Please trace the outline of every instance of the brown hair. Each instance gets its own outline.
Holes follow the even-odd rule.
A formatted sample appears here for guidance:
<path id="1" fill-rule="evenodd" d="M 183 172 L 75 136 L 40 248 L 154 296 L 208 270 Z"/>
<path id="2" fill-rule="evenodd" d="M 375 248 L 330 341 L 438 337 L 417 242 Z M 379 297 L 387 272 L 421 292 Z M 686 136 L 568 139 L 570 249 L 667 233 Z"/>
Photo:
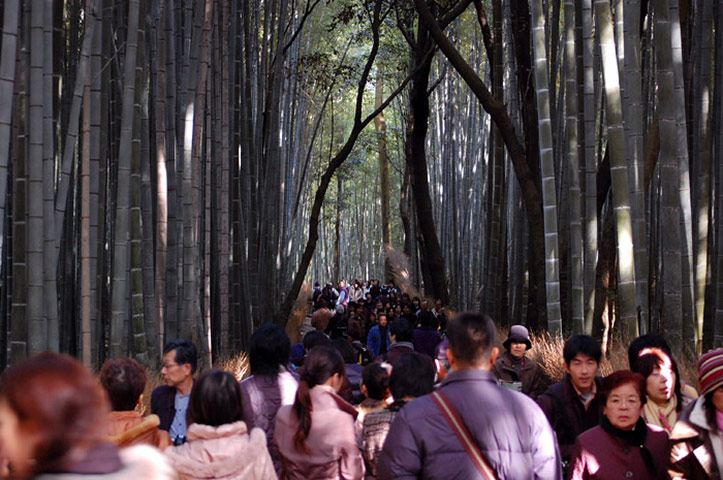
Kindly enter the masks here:
<path id="1" fill-rule="evenodd" d="M 0 397 L 17 416 L 20 430 L 38 438 L 32 453 L 35 461 L 33 465 L 13 467 L 26 469 L 23 473 L 31 476 L 42 472 L 63 471 L 67 454 L 75 447 L 86 447 L 102 440 L 106 432 L 106 417 L 108 409 L 104 394 L 91 373 L 76 360 L 68 355 L 53 353 L 44 353 L 10 367 L 3 375 L 0 387 Z"/>
<path id="2" fill-rule="evenodd" d="M 136 360 L 126 357 L 107 360 L 100 371 L 99 377 L 101 385 L 107 393 L 113 411 L 129 411 L 135 408 L 144 389 L 146 381 L 146 374 L 145 370 Z"/>
<path id="3" fill-rule="evenodd" d="M 640 398 L 641 405 L 644 405 L 646 401 L 646 380 L 641 374 L 633 372 L 629 370 L 617 370 L 603 379 L 602 388 L 602 395 L 603 405 L 607 403 L 608 397 L 613 390 L 623 385 L 630 384 L 634 386 Z"/>
<path id="4" fill-rule="evenodd" d="M 294 445 L 296 449 L 309 453 L 305 443 L 311 429 L 311 414 L 313 407 L 311 402 L 310 391 L 313 387 L 324 383 L 335 374 L 345 377 L 345 365 L 340 353 L 333 347 L 329 345 L 319 345 L 310 350 L 305 360 L 293 408 L 298 420 L 298 426 L 294 438 Z"/>
<path id="5" fill-rule="evenodd" d="M 211 369 L 203 373 L 194 384 L 189 401 L 187 416 L 188 423 L 197 423 L 212 426 L 218 426 L 243 420 L 243 410 L 241 398 L 241 389 L 239 383 L 231 373 L 217 369 Z"/>

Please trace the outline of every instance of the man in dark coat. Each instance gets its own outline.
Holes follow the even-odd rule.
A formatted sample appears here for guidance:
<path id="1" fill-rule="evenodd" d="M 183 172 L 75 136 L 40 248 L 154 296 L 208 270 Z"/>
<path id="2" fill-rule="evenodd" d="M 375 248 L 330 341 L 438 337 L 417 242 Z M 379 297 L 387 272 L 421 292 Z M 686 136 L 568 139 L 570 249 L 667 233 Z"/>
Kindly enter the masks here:
<path id="1" fill-rule="evenodd" d="M 159 416 L 160 420 L 159 429 L 168 431 L 174 444 L 179 445 L 186 441 L 186 414 L 193 384 L 193 376 L 197 367 L 197 353 L 195 345 L 187 340 L 176 340 L 169 343 L 164 347 L 161 374 L 166 384 L 155 388 L 151 395 L 151 412 Z"/>
<path id="2" fill-rule="evenodd" d="M 447 326 L 449 346 L 446 352 L 453 371 L 443 381 L 438 391 L 443 393 L 468 431 L 473 442 L 498 479 L 561 479 L 560 462 L 553 432 L 543 413 L 533 400 L 522 394 L 499 386 L 490 370 L 498 354 L 498 350 L 494 345 L 495 327 L 491 318 L 482 314 L 469 312 L 457 315 Z M 392 424 L 378 463 L 377 471 L 379 479 L 445 478 L 482 478 L 480 472 L 447 419 L 430 395 L 425 395 L 406 405 L 398 414 Z"/>
<path id="3" fill-rule="evenodd" d="M 537 402 L 545 413 L 556 434 L 564 467 L 569 461 L 575 440 L 583 432 L 598 425 L 602 411 L 601 388 L 601 379 L 597 376 L 602 353 L 598 342 L 592 337 L 585 335 L 575 335 L 566 341 L 563 350 L 564 361 L 567 374 L 562 380 L 550 386 L 546 392 L 537 398 Z"/>

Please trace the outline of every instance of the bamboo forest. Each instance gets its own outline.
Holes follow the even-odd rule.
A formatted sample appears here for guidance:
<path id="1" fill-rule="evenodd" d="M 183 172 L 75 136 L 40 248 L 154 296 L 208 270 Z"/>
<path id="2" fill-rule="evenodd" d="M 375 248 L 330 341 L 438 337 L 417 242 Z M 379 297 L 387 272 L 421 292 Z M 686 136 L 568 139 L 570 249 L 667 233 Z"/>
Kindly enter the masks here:
<path id="1" fill-rule="evenodd" d="M 185 337 L 197 343 L 206 364 L 245 349 L 253 329 L 266 322 L 281 324 L 294 339 L 314 284 L 393 279 L 401 290 L 458 310 L 484 310 L 502 327 L 520 323 L 541 334 L 588 333 L 603 341 L 653 332 L 664 334 L 677 354 L 697 354 L 723 342 L 723 194 L 723 34 L 717 27 L 723 16 L 720 1 L 699 0 L 2 0 L 0 79 L 0 367 L 45 350 L 67 352 L 96 367 L 112 356 L 130 355 L 147 365 L 158 365 L 164 341 Z"/>

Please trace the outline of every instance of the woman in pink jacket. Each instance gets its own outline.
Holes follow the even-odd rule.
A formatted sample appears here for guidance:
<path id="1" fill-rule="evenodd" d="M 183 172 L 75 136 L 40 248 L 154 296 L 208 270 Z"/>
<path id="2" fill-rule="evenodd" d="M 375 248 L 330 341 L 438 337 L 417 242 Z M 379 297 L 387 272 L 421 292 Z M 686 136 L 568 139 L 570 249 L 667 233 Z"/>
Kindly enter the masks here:
<path id="1" fill-rule="evenodd" d="M 337 350 L 330 346 L 320 345 L 311 349 L 305 361 L 294 405 L 281 407 L 277 416 L 274 436 L 274 440 L 282 457 L 283 477 L 287 479 L 363 479 L 365 470 L 361 454 L 355 438 L 354 425 L 357 411 L 337 394 L 343 382 L 345 374 L 345 363 Z"/>
<path id="2" fill-rule="evenodd" d="M 166 450 L 166 455 L 182 480 L 207 479 L 217 479 L 232 480 L 252 479 L 275 480 L 277 476 L 268 451 L 264 432 L 259 428 L 254 428 L 249 432 L 244 421 L 239 383 L 231 373 L 213 369 L 206 372 L 195 382 L 189 402 L 188 417 L 187 443 Z"/>

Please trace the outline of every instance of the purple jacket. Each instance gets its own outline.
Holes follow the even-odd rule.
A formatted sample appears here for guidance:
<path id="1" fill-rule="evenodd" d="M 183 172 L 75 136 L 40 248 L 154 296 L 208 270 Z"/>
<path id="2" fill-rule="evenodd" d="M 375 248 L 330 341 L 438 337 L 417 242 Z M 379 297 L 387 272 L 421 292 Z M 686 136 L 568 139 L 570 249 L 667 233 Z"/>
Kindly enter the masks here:
<path id="1" fill-rule="evenodd" d="M 490 371 L 474 370 L 460 370 L 449 374 L 440 387 L 459 414 L 481 452 L 500 479 L 538 479 L 553 480 L 561 478 L 560 463 L 553 432 L 544 414 L 533 400 L 523 394 L 498 386 L 494 376 Z M 428 394 L 404 406 L 394 420 L 382 451 L 377 467 L 378 479 L 473 479 L 481 477 L 456 435 Z"/>
<path id="2" fill-rule="evenodd" d="M 281 458 L 275 444 L 273 442 L 273 438 L 276 416 L 281 406 L 293 404 L 298 386 L 298 381 L 294 374 L 284 370 L 277 377 L 254 375 L 242 381 L 241 386 L 244 420 L 250 432 L 255 427 L 262 429 L 266 433 L 267 446 L 278 475 L 281 473 Z"/>

